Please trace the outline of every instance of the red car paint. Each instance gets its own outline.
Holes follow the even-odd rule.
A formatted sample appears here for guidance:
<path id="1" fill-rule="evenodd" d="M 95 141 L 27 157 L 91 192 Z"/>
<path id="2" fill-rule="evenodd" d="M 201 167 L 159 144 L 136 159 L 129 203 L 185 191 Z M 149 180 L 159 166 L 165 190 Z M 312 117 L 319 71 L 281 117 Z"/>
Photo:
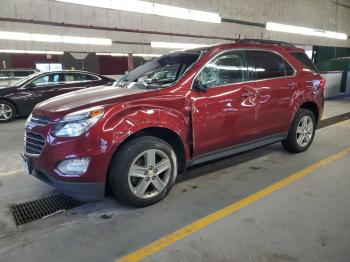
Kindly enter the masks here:
<path id="1" fill-rule="evenodd" d="M 50 123 L 45 126 L 34 126 L 30 131 L 43 135 L 46 140 L 46 144 L 40 156 L 33 157 L 25 153 L 34 168 L 39 170 L 57 181 L 85 183 L 97 183 L 104 184 L 107 179 L 110 162 L 114 154 L 122 143 L 132 135 L 149 128 L 161 128 L 166 131 L 176 134 L 181 140 L 184 149 L 185 161 L 189 162 L 199 156 L 220 149 L 240 144 L 276 133 L 287 133 L 296 111 L 305 103 L 310 103 L 317 108 L 317 118 L 320 119 L 323 109 L 323 88 L 324 82 L 320 75 L 308 69 L 298 60 L 292 56 L 290 52 L 305 52 L 301 49 L 267 44 L 241 44 L 227 44 L 211 47 L 185 74 L 181 79 L 172 86 L 155 90 L 114 88 L 116 87 L 96 88 L 75 92 L 55 98 L 37 105 L 32 114 L 36 116 L 43 116 L 50 119 Z M 276 52 L 292 65 L 296 71 L 295 76 L 233 84 L 218 88 L 207 89 L 207 93 L 192 89 L 192 84 L 196 75 L 203 66 L 215 56 L 223 51 L 242 49 L 266 50 Z M 75 138 L 62 138 L 54 137 L 51 132 L 56 123 L 66 115 L 72 112 L 98 105 L 105 105 L 105 114 L 101 120 L 82 136 Z M 61 160 L 87 156 L 92 158 L 87 172 L 79 177 L 61 177 L 57 167 Z M 321 81 L 321 88 L 314 88 L 314 80 Z"/>

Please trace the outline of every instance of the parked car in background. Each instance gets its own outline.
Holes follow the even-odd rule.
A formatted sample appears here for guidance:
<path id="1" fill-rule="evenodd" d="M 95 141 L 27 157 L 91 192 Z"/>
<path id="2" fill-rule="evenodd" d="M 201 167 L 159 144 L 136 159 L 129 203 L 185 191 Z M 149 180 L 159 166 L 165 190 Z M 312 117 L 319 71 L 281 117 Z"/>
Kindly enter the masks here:
<path id="1" fill-rule="evenodd" d="M 150 205 L 164 198 L 172 188 L 178 173 L 189 166 L 213 160 L 280 141 L 289 152 L 298 153 L 306 151 L 312 143 L 317 125 L 322 115 L 324 103 L 324 79 L 315 71 L 311 62 L 304 57 L 304 50 L 286 43 L 251 40 L 242 40 L 237 43 L 220 45 L 171 53 L 151 61 L 132 71 L 114 86 L 103 88 L 92 88 L 75 92 L 46 101 L 37 105 L 26 122 L 24 162 L 27 172 L 77 199 L 90 200 L 103 198 L 105 189 L 109 187 L 118 199 L 127 204 L 138 206 Z"/>
<path id="2" fill-rule="evenodd" d="M 1 69 L 0 72 L 0 85 L 9 85 L 15 82 L 36 72 L 38 72 L 34 69 Z"/>
<path id="3" fill-rule="evenodd" d="M 59 71 L 41 72 L 35 73 L 8 86 L 0 87 L 0 122 L 8 122 L 12 120 L 17 116 L 25 116 L 29 115 L 36 104 L 55 96 L 78 90 L 96 86 L 113 84 L 115 80 L 93 73 L 83 71 L 71 70 L 63 71 Z"/>

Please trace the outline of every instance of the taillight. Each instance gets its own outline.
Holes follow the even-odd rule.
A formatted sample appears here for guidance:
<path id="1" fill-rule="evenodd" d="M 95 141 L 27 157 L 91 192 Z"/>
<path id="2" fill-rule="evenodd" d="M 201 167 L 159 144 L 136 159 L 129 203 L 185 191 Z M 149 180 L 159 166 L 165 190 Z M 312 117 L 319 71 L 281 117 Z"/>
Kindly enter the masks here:
<path id="1" fill-rule="evenodd" d="M 320 89 L 323 90 L 324 90 L 326 81 L 323 77 L 320 81 Z"/>

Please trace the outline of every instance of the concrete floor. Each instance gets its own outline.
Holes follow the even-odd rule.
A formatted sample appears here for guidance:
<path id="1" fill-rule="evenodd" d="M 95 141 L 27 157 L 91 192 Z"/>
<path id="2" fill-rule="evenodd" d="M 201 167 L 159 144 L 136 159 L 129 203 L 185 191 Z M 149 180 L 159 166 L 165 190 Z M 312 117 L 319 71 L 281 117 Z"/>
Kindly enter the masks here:
<path id="1" fill-rule="evenodd" d="M 8 208 L 13 204 L 32 200 L 55 193 L 53 189 L 30 176 L 25 176 L 20 169 L 20 159 L 18 155 L 22 150 L 23 119 L 1 126 L 0 131 L 1 142 L 0 151 L 0 180 L 0 261 L 113 261 L 194 221 L 262 189 L 312 164 L 338 152 L 350 145 L 350 120 L 317 131 L 313 146 L 304 154 L 293 155 L 286 152 L 277 144 L 194 168 L 179 177 L 179 181 L 166 199 L 157 205 L 141 209 L 129 208 L 121 205 L 111 197 L 99 203 L 93 203 L 38 221 L 27 224 L 16 228 Z M 350 195 L 348 191 L 350 182 L 348 174 L 350 155 L 329 165 L 249 206 L 242 210 L 217 222 L 146 259 L 151 261 L 350 261 Z M 349 112 L 341 102 L 336 106 L 333 99 L 328 114 Z M 326 101 L 326 113 L 329 102 Z"/>
<path id="2" fill-rule="evenodd" d="M 332 99 L 325 101 L 325 106 L 323 114 L 323 119 L 328 118 L 346 113 L 350 112 L 350 96 L 345 97 L 333 99 Z"/>

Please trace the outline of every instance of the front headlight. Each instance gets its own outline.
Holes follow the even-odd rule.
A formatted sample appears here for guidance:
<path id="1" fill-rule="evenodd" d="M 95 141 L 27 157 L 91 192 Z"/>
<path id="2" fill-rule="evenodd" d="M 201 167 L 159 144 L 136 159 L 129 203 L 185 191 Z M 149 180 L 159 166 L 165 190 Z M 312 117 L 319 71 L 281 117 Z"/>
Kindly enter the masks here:
<path id="1" fill-rule="evenodd" d="M 77 137 L 85 133 L 103 117 L 104 113 L 104 107 L 94 107 L 92 108 L 86 109 L 71 113 L 67 115 L 57 123 L 53 131 L 53 135 L 57 137 Z"/>
<path id="2" fill-rule="evenodd" d="M 26 120 L 24 127 L 27 128 L 29 123 L 30 123 L 32 116 L 32 114 L 30 114 L 28 118 Z"/>

